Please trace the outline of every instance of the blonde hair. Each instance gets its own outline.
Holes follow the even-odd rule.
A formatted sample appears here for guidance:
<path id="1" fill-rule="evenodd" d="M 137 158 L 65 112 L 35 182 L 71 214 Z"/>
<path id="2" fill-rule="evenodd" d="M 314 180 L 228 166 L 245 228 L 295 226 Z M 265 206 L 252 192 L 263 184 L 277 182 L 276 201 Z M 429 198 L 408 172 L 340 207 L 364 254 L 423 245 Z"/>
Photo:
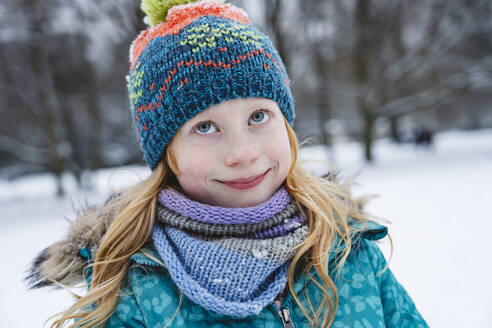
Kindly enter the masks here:
<path id="1" fill-rule="evenodd" d="M 304 211 L 308 221 L 309 230 L 308 237 L 301 245 L 293 258 L 288 271 L 288 288 L 294 299 L 310 322 L 312 326 L 319 326 L 321 314 L 325 308 L 320 327 L 331 327 L 337 309 L 338 297 L 336 286 L 329 273 L 328 264 L 330 254 L 336 249 L 344 249 L 337 257 L 336 276 L 337 278 L 351 250 L 351 230 L 344 218 L 350 217 L 361 222 L 368 221 L 368 216 L 350 195 L 350 185 L 344 185 L 308 173 L 298 162 L 298 153 L 299 145 L 294 131 L 284 118 L 292 152 L 292 163 L 285 184 L 286 189 L 292 194 L 299 208 Z M 60 328 L 73 319 L 79 319 L 68 327 L 89 327 L 97 323 L 102 326 L 113 313 L 118 301 L 118 296 L 130 266 L 130 256 L 139 251 L 150 238 L 155 216 L 158 192 L 168 185 L 177 183 L 174 176 L 180 173 L 175 161 L 172 141 L 165 150 L 165 160 L 161 160 L 150 177 L 126 189 L 99 210 L 116 213 L 115 217 L 104 236 L 99 246 L 92 265 L 93 277 L 87 294 L 81 297 L 68 309 L 54 316 L 60 316 L 51 324 L 51 328 Z M 306 289 L 306 298 L 309 308 L 304 307 L 294 290 L 294 272 L 297 266 L 305 262 L 306 282 L 309 276 L 324 295 L 320 303 L 315 310 Z M 316 281 L 311 275 L 311 268 L 315 269 L 321 281 Z"/>

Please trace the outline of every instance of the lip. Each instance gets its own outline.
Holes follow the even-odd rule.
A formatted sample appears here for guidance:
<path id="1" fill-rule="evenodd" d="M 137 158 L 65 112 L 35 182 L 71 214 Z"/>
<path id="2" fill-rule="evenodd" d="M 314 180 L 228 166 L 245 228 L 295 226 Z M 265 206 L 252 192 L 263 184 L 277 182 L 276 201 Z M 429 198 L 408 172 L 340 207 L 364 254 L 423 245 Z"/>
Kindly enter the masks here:
<path id="1" fill-rule="evenodd" d="M 247 189 L 252 188 L 261 183 L 263 179 L 266 175 L 268 173 L 269 169 L 268 170 L 264 172 L 265 173 L 259 175 L 246 178 L 227 181 L 219 181 L 224 184 L 230 187 L 237 189 Z"/>

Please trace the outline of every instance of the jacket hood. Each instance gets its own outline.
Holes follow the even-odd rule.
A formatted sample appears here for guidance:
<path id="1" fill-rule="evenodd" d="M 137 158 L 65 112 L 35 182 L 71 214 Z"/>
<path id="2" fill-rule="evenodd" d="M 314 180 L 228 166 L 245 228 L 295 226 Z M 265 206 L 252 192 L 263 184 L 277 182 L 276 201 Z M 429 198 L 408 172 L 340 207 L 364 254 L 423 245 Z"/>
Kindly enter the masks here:
<path id="1" fill-rule="evenodd" d="M 104 205 L 99 208 L 94 206 L 88 207 L 75 213 L 76 218 L 70 224 L 65 238 L 55 243 L 41 251 L 33 261 L 29 270 L 28 274 L 25 278 L 29 288 L 38 288 L 48 286 L 58 287 L 63 286 L 72 287 L 83 281 L 83 272 L 88 263 L 87 259 L 81 251 L 89 249 L 93 255 L 115 215 L 112 213 L 104 211 Z M 113 194 L 107 199 L 105 203 L 106 204 L 117 194 Z"/>

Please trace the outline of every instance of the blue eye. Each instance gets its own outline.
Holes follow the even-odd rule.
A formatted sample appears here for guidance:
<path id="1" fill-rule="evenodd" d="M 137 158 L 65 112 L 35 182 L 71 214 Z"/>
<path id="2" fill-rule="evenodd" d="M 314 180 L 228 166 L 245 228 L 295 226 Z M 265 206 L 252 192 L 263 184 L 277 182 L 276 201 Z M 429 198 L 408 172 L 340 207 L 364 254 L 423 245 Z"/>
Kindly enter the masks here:
<path id="1" fill-rule="evenodd" d="M 251 117 L 251 121 L 254 125 L 263 123 L 267 121 L 270 117 L 270 115 L 265 111 L 260 110 L 255 112 L 254 112 Z"/>
<path id="2" fill-rule="evenodd" d="M 200 122 L 195 129 L 195 132 L 196 130 L 198 134 L 209 134 L 217 131 L 216 127 L 209 122 Z"/>

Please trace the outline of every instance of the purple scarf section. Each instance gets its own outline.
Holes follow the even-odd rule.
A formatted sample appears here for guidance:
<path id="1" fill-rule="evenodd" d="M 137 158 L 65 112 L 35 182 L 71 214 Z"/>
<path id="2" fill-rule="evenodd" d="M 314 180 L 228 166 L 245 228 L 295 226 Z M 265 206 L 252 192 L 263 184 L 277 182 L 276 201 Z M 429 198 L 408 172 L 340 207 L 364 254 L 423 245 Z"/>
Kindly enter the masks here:
<path id="1" fill-rule="evenodd" d="M 262 222 L 282 211 L 292 201 L 292 197 L 284 187 L 281 187 L 274 195 L 264 202 L 256 206 L 241 208 L 228 208 L 209 205 L 192 200 L 176 190 L 169 188 L 164 189 L 159 193 L 158 200 L 163 205 L 174 212 L 194 220 L 206 223 L 219 224 L 246 224 Z M 268 234 L 264 238 L 269 238 L 272 236 Z M 286 225 L 288 228 L 289 224 L 287 221 Z M 300 224 L 300 219 L 297 220 Z M 269 233 L 265 231 L 262 233 Z"/>

